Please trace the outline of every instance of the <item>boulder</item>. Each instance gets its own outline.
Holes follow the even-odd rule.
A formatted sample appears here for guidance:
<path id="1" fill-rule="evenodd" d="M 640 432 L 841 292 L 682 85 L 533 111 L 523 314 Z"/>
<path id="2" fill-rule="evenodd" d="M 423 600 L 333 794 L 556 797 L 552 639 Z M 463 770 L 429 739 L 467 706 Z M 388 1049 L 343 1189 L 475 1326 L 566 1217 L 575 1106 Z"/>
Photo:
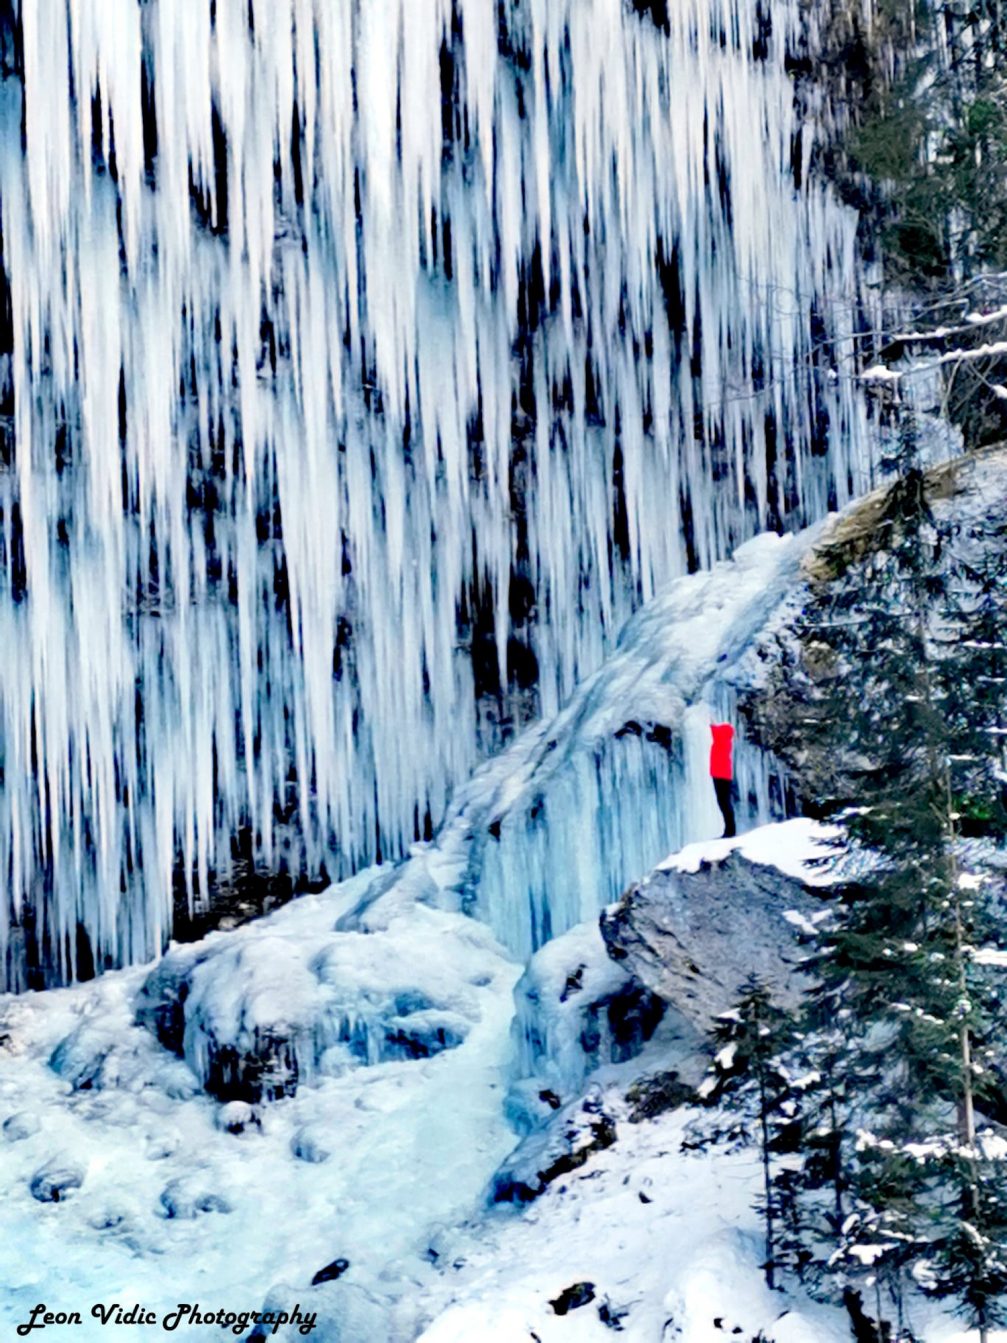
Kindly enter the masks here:
<path id="1" fill-rule="evenodd" d="M 137 1090 L 149 1084 L 152 1055 L 149 1038 L 142 1032 L 129 1029 L 123 1021 L 113 1017 L 99 1020 L 87 1017 L 57 1044 L 49 1058 L 49 1067 L 69 1083 L 75 1093 L 106 1091 L 111 1088 Z"/>
<path id="2" fill-rule="evenodd" d="M 557 1298 L 551 1300 L 549 1304 L 556 1315 L 562 1316 L 589 1303 L 595 1299 L 594 1283 L 584 1281 L 573 1284 L 562 1291 Z"/>
<path id="3" fill-rule="evenodd" d="M 711 859 L 699 858 L 692 871 L 689 864 L 664 866 L 628 890 L 619 903 L 602 914 L 601 931 L 610 957 L 669 1006 L 696 1032 L 697 1043 L 717 1017 L 732 1006 L 744 981 L 753 973 L 766 981 L 783 1001 L 795 1001 L 808 981 L 796 972 L 805 954 L 797 937 L 801 928 L 809 928 L 825 908 L 821 895 L 805 881 L 767 863 L 751 861 L 736 847 L 719 842 L 719 852 Z"/>
<path id="4" fill-rule="evenodd" d="M 215 1116 L 216 1128 L 236 1136 L 250 1130 L 256 1131 L 261 1130 L 261 1120 L 256 1110 L 245 1101 L 232 1101 L 221 1106 Z"/>
<path id="5" fill-rule="evenodd" d="M 174 946 L 148 976 L 137 999 L 136 1020 L 173 1053 L 183 1056 L 205 1090 L 220 1101 L 253 1104 L 292 1096 L 306 1083 L 361 1067 L 392 1061 L 424 1059 L 462 1044 L 479 1014 L 477 998 L 465 981 L 482 959 L 492 971 L 499 956 L 485 932 L 469 933 L 469 919 L 411 908 L 374 932 L 326 930 L 317 913 L 323 897 L 308 897 L 230 934 L 214 933 L 203 944 Z M 415 955 L 424 938 L 444 954 Z"/>
<path id="6" fill-rule="evenodd" d="M 340 1257 L 332 1261 L 314 1274 L 311 1281 L 311 1286 L 316 1286 L 326 1282 L 338 1280 L 350 1267 L 348 1259 Z"/>
<path id="7" fill-rule="evenodd" d="M 803 559 L 800 573 L 779 607 L 764 624 L 730 674 L 748 739 L 773 754 L 785 765 L 796 802 L 809 814 L 861 799 L 863 775 L 879 765 L 858 752 L 853 741 L 837 749 L 833 734 L 822 734 L 819 725 L 831 712 L 829 684 L 837 675 L 857 678 L 871 662 L 841 658 L 830 639 L 833 612 L 863 595 L 864 564 L 885 547 L 888 530 L 882 523 L 890 513 L 892 483 L 886 483 L 829 518 Z M 959 540 L 956 548 L 969 546 L 971 562 L 978 570 L 986 560 L 999 563 L 1004 542 L 1000 523 L 1007 500 L 1007 448 L 1002 443 L 981 452 L 954 456 L 925 470 L 928 497 L 937 526 L 952 525 Z M 964 834 L 976 818 L 962 817 Z"/>
<path id="8" fill-rule="evenodd" d="M 137 1000 L 136 1021 L 148 1029 L 164 1047 L 179 1057 L 184 1057 L 185 1019 L 185 1003 L 190 990 L 192 976 L 199 965 L 213 954 L 213 943 L 209 941 L 205 947 L 183 946 L 174 948 L 158 962 L 143 984 Z"/>

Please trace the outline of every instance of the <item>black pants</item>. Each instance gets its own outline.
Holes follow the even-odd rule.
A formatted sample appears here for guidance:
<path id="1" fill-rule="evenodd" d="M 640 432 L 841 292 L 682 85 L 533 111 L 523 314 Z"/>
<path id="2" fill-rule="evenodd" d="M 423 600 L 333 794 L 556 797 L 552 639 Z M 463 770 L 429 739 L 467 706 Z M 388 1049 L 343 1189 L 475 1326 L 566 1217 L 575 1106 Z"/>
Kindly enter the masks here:
<path id="1" fill-rule="evenodd" d="M 713 778 L 717 801 L 724 819 L 724 837 L 734 837 L 736 833 L 735 813 L 732 798 L 733 784 L 731 779 Z"/>

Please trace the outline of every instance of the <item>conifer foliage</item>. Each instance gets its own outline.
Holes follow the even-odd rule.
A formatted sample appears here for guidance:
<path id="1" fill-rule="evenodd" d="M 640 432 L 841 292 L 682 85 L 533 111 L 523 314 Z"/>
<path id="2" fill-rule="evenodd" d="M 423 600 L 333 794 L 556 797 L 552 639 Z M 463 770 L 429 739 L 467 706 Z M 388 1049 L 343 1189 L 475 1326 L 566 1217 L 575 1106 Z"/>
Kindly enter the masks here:
<path id="1" fill-rule="evenodd" d="M 713 1144 L 725 1144 L 734 1150 L 757 1145 L 763 1176 L 760 1208 L 765 1234 L 764 1277 L 769 1288 L 776 1286 L 776 1273 L 784 1243 L 778 1173 L 774 1166 L 774 1154 L 786 1147 L 786 1130 L 792 1127 L 795 1109 L 790 1080 L 783 1060 L 795 1045 L 794 1026 L 789 1014 L 774 1002 L 768 989 L 753 977 L 744 984 L 737 1006 L 716 1021 L 712 1038 L 716 1050 L 713 1071 L 701 1090 L 704 1099 L 719 1106 L 718 1121 L 708 1122 L 692 1146 L 700 1148 Z"/>
<path id="2" fill-rule="evenodd" d="M 997 1050 L 1004 1028 L 1007 957 L 996 951 L 1003 915 L 982 855 L 1004 838 L 1004 632 L 1007 628 L 1007 561 L 1000 522 L 951 522 L 953 510 L 935 511 L 908 417 L 892 455 L 895 474 L 870 553 L 850 565 L 848 556 L 833 557 L 843 577 L 808 614 L 804 636 L 827 648 L 829 671 L 811 713 L 818 749 L 843 757 L 847 789 L 821 802 L 824 814 L 842 819 L 843 845 L 857 851 L 863 873 L 841 887 L 808 962 L 807 1003 L 788 1023 L 768 997 L 747 992 L 737 1010 L 743 1024 L 756 1009 L 772 1024 L 772 1067 L 751 1057 L 746 1083 L 737 1077 L 716 1092 L 721 1105 L 748 1113 L 770 1131 L 785 1097 L 797 1149 L 771 1170 L 767 1155 L 764 1203 L 776 1260 L 796 1269 L 813 1286 L 846 1302 L 856 1336 L 912 1340 L 911 1318 L 921 1296 L 947 1301 L 982 1341 L 1007 1321 L 1007 1144 L 991 1122 L 1005 1108 Z"/>

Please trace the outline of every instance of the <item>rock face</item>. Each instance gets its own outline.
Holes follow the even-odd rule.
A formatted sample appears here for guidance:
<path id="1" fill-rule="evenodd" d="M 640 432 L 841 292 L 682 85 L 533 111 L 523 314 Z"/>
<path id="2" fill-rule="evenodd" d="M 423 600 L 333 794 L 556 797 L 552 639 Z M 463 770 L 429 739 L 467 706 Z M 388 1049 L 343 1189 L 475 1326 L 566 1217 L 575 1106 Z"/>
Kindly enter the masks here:
<path id="1" fill-rule="evenodd" d="M 823 901 L 806 883 L 769 865 L 749 860 L 737 848 L 728 850 L 719 861 L 700 861 L 697 870 L 659 869 L 626 892 L 619 904 L 601 915 L 601 932 L 610 956 L 644 986 L 660 998 L 700 1036 L 707 1031 L 714 1018 L 732 1006 L 742 982 L 752 973 L 762 978 L 784 999 L 795 997 L 806 982 L 795 972 L 803 954 L 796 935 L 797 927 L 821 914 Z"/>
<path id="2" fill-rule="evenodd" d="M 828 635 L 836 602 L 863 592 L 862 563 L 885 546 L 882 522 L 891 488 L 885 485 L 831 518 L 803 559 L 797 579 L 729 675 L 748 737 L 785 763 L 797 802 L 809 814 L 821 814 L 825 804 L 856 803 L 863 774 L 875 764 L 852 750 L 823 749 L 816 722 L 831 712 L 825 694 L 839 664 Z M 977 569 L 988 559 L 997 562 L 1003 541 L 997 526 L 1007 507 L 1007 447 L 1000 446 L 942 462 L 925 472 L 928 498 L 937 526 L 955 528 L 958 549 L 967 544 Z M 848 674 L 858 674 L 855 661 Z"/>

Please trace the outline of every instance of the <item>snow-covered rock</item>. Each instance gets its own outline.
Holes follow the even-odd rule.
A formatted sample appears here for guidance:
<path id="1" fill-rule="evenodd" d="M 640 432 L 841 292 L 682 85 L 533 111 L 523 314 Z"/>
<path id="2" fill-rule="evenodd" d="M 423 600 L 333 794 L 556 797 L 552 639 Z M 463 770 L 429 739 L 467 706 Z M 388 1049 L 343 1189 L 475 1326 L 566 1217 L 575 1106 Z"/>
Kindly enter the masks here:
<path id="1" fill-rule="evenodd" d="M 830 831 L 803 819 L 766 827 L 740 839 L 688 846 L 626 892 L 619 904 L 602 914 L 601 929 L 610 957 L 666 1002 L 694 1035 L 697 1047 L 714 1018 L 731 1006 L 743 981 L 752 973 L 765 980 L 783 1000 L 797 996 L 804 982 L 795 972 L 804 954 L 797 938 L 802 928 L 812 928 L 826 908 L 815 886 L 824 880 L 821 872 L 809 864 L 823 857 Z"/>
<path id="2" fill-rule="evenodd" d="M 549 1185 L 583 1166 L 592 1154 L 612 1145 L 616 1138 L 615 1113 L 595 1086 L 580 1100 L 558 1110 L 549 1122 L 522 1141 L 494 1177 L 493 1197 L 496 1201 L 527 1202 L 539 1196 Z"/>
<path id="3" fill-rule="evenodd" d="M 297 1159 L 312 1164 L 320 1164 L 331 1159 L 331 1140 L 324 1134 L 308 1128 L 302 1128 L 297 1130 L 291 1141 L 291 1152 Z"/>
<path id="4" fill-rule="evenodd" d="M 37 1115 L 29 1111 L 18 1111 L 6 1118 L 0 1128 L 0 1133 L 5 1141 L 10 1142 L 22 1141 L 33 1136 L 39 1132 L 41 1124 Z"/>
<path id="5" fill-rule="evenodd" d="M 351 1068 L 395 1060 L 429 1058 L 464 1041 L 479 1013 L 470 967 L 473 943 L 493 956 L 490 933 L 463 916 L 415 906 L 372 930 L 338 931 L 318 917 L 317 897 L 307 897 L 231 934 L 215 934 L 199 944 L 174 947 L 144 981 L 136 1017 L 166 1046 L 185 1057 L 207 1092 L 220 1099 L 253 1103 L 295 1094 L 299 1086 L 323 1076 L 337 1076 Z"/>
<path id="6" fill-rule="evenodd" d="M 652 1038 L 665 1013 L 665 1002 L 609 956 L 597 921 L 580 925 L 552 941 L 535 954 L 515 990 L 516 1011 L 514 1028 L 518 1052 L 517 1067 L 522 1078 L 538 1078 L 538 1090 L 546 1089 L 565 1100 L 577 1093 L 588 1073 L 601 1064 L 623 1062 L 639 1053 L 644 1044 Z"/>
<path id="7" fill-rule="evenodd" d="M 33 1175 L 30 1185 L 31 1195 L 39 1202 L 61 1202 L 78 1190 L 84 1183 L 85 1171 L 82 1165 L 69 1157 L 58 1157 L 51 1160 Z"/>
<path id="8" fill-rule="evenodd" d="M 213 1179 L 207 1172 L 196 1170 L 170 1182 L 161 1192 L 160 1203 L 165 1217 L 171 1219 L 193 1219 L 203 1214 L 214 1213 L 226 1214 L 232 1212 L 232 1205 L 227 1196 L 217 1188 Z"/>
<path id="9" fill-rule="evenodd" d="M 216 1124 L 220 1130 L 235 1135 L 257 1130 L 261 1128 L 261 1120 L 256 1108 L 244 1101 L 231 1101 L 221 1106 L 216 1114 Z"/>

